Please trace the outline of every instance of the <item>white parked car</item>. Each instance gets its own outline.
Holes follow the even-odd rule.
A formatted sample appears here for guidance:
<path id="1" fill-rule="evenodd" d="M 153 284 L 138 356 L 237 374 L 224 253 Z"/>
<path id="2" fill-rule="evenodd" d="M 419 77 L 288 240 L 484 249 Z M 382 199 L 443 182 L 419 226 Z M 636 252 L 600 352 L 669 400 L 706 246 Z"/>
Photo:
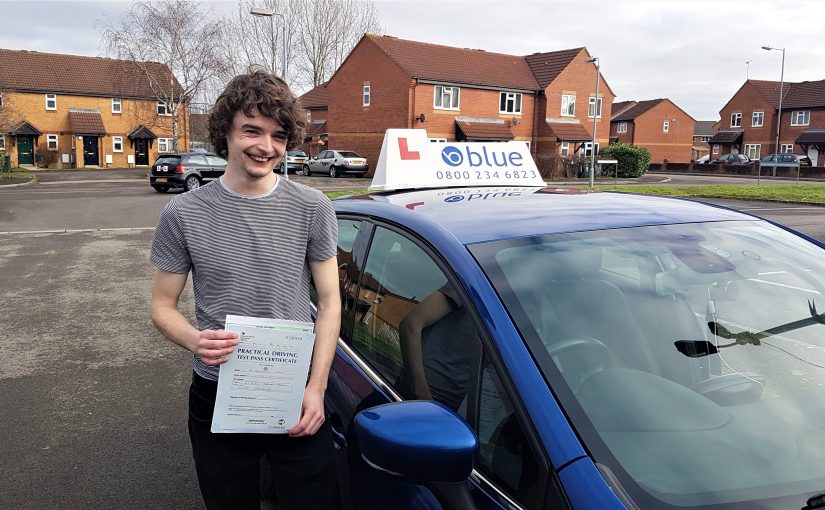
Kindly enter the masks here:
<path id="1" fill-rule="evenodd" d="M 337 177 L 344 174 L 348 174 L 365 175 L 368 169 L 367 159 L 360 155 L 352 151 L 332 150 L 324 150 L 317 156 L 306 161 L 302 168 L 301 174 L 306 175 L 310 175 L 314 173 L 324 173 L 332 177 Z"/>

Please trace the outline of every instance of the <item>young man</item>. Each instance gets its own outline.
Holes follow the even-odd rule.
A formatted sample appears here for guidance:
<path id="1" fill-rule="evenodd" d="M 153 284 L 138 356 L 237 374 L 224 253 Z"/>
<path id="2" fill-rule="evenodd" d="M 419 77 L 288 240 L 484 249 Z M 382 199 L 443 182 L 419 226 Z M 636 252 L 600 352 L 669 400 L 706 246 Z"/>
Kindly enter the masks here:
<path id="1" fill-rule="evenodd" d="M 339 332 L 340 308 L 336 263 L 337 225 L 331 202 L 318 191 L 279 177 L 274 171 L 288 148 L 302 142 L 305 123 L 301 105 L 282 80 L 259 70 L 233 79 L 218 99 L 208 119 L 211 142 L 228 162 L 223 178 L 171 199 L 163 210 L 151 248 L 150 261 L 155 268 L 151 309 L 153 324 L 168 339 L 193 353 L 193 378 L 189 398 L 189 432 L 201 490 L 208 509 L 259 509 L 259 461 L 266 453 L 278 491 L 279 509 L 334 509 L 337 500 L 333 443 L 329 425 L 324 422 L 324 394 Z M 212 434 L 210 430 L 219 370 L 238 342 L 236 334 L 222 330 L 227 314 L 310 321 L 310 276 L 318 293 L 315 345 L 299 423 L 287 435 L 261 434 Z M 177 309 L 190 270 L 194 284 L 196 328 Z"/>

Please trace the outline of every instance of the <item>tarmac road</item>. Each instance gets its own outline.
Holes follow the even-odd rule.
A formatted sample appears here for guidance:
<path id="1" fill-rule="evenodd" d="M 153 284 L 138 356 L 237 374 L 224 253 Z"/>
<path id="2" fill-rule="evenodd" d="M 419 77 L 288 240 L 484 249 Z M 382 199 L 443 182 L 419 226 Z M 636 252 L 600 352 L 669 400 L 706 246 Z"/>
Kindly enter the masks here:
<path id="1" fill-rule="evenodd" d="M 147 261 L 149 244 L 160 209 L 170 196 L 151 191 L 141 170 L 113 172 L 42 173 L 37 185 L 0 189 L 0 294 L 3 298 L 0 328 L 4 333 L 3 351 L 4 363 L 0 364 L 0 436 L 6 439 L 0 462 L 0 508 L 75 509 L 157 509 L 202 508 L 186 433 L 186 392 L 190 375 L 189 355 L 161 337 L 150 324 L 148 308 L 152 270 Z M 825 208 L 782 204 L 723 201 L 729 205 L 785 222 L 825 242 Z M 297 180 L 323 188 L 365 188 L 369 182 L 363 179 L 330 179 L 326 177 L 301 177 Z M 191 285 L 184 294 L 182 309 L 192 311 Z"/>

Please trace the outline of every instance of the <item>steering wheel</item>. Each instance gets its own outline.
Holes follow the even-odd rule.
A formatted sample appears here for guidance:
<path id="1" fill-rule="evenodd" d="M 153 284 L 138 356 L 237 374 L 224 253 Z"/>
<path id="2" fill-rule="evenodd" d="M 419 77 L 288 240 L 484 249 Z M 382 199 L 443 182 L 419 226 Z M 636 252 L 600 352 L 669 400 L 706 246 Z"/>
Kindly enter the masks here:
<path id="1" fill-rule="evenodd" d="M 589 377 L 601 371 L 614 366 L 614 356 L 608 347 L 601 341 L 592 337 L 583 336 L 569 338 L 553 343 L 548 347 L 548 352 L 566 380 L 575 393 Z"/>

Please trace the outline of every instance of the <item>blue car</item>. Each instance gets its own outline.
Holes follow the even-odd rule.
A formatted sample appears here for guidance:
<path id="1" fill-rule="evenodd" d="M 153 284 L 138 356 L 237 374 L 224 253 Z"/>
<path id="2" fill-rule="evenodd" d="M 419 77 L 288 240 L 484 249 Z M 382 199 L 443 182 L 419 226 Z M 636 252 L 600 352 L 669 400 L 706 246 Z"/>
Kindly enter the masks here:
<path id="1" fill-rule="evenodd" d="M 690 201 L 617 193 L 588 193 L 540 187 L 475 187 L 383 192 L 334 200 L 339 226 L 338 263 L 343 304 L 341 334 L 327 389 L 327 417 L 334 430 L 345 509 L 719 509 L 820 508 L 825 479 L 825 313 L 825 252 L 819 243 L 754 216 Z"/>

